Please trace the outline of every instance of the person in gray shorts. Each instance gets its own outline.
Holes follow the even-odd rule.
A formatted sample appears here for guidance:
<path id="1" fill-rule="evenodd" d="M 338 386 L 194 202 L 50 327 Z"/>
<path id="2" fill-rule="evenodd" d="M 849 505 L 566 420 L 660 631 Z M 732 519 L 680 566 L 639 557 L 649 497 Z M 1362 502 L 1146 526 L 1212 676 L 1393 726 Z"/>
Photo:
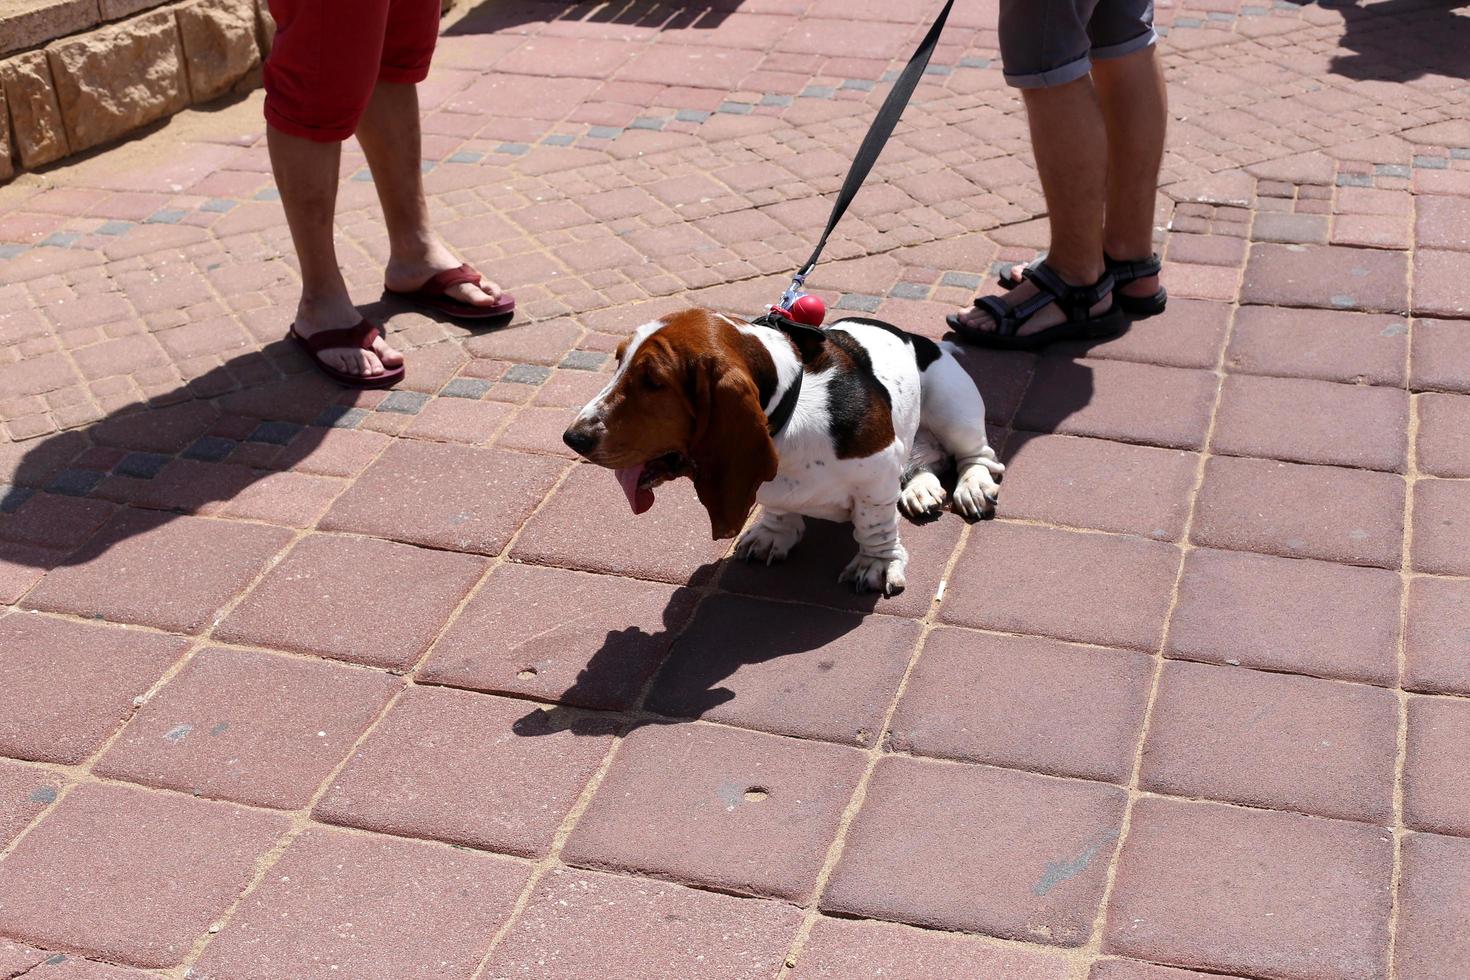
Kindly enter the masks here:
<path id="1" fill-rule="evenodd" d="M 1000 294 L 976 298 L 974 308 L 947 317 L 948 324 L 963 340 L 989 347 L 1034 348 L 1056 341 L 1107 337 L 1122 331 L 1129 319 L 1162 313 L 1168 297 L 1159 283 L 1160 263 L 1152 247 L 1154 210 L 1167 119 L 1166 84 L 1158 61 L 1151 0 L 1001 0 L 999 26 L 1001 57 L 1006 81 L 1021 90 L 1028 116 L 1034 155 L 1049 214 L 1051 248 L 1031 263 L 1008 270 L 999 277 Z"/>

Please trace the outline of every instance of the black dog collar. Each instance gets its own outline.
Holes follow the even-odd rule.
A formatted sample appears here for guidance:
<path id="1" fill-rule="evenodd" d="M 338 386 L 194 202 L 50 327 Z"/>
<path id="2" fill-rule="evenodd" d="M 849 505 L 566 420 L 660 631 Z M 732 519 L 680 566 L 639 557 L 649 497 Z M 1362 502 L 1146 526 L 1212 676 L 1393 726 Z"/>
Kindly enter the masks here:
<path id="1" fill-rule="evenodd" d="M 825 330 L 793 320 L 773 310 L 751 321 L 755 325 L 766 326 L 779 330 L 791 338 L 800 356 L 799 370 L 791 385 L 768 417 L 770 433 L 773 439 L 783 431 L 793 414 L 802 388 L 806 361 L 826 340 Z"/>
<path id="2" fill-rule="evenodd" d="M 793 381 L 768 417 L 769 432 L 773 440 L 781 433 L 789 422 L 795 410 L 803 384 L 804 369 L 800 367 Z"/>

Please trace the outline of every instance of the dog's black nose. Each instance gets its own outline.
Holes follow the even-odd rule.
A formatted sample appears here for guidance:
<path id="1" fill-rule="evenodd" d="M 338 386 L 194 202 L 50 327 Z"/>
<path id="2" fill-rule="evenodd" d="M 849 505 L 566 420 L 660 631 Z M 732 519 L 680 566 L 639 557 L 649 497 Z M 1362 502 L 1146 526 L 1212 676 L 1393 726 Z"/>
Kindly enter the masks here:
<path id="1" fill-rule="evenodd" d="M 585 455 L 595 447 L 598 438 L 595 426 L 579 422 L 569 427 L 563 434 L 563 440 L 569 448 L 581 455 Z"/>

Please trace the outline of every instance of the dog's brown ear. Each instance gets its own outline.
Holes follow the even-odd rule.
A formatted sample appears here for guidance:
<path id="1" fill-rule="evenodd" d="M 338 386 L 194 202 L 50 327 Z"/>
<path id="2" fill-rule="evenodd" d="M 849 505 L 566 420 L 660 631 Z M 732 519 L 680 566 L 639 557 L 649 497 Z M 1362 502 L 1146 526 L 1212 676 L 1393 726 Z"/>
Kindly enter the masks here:
<path id="1" fill-rule="evenodd" d="M 757 385 L 747 370 L 718 356 L 708 358 L 697 374 L 694 388 L 695 432 L 690 454 L 695 466 L 694 481 L 698 498 L 709 514 L 713 539 L 731 538 L 739 532 L 754 505 L 759 486 L 776 477 L 778 457 L 759 396 Z"/>

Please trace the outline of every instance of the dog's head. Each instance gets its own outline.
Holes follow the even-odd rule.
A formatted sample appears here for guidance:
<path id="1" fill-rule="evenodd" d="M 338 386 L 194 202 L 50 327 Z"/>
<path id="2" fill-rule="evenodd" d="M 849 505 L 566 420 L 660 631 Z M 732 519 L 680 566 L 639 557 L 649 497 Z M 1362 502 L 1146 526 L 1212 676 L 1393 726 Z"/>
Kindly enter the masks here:
<path id="1" fill-rule="evenodd" d="M 635 515 L 643 513 L 654 505 L 654 487 L 682 476 L 692 476 L 699 499 L 708 512 L 714 539 L 734 537 L 753 508 L 759 485 L 774 478 L 779 463 L 763 406 L 776 389 L 776 371 L 769 353 L 755 336 L 742 332 L 727 319 L 704 309 L 689 309 L 642 326 L 617 349 L 617 368 L 607 387 L 585 407 L 563 436 L 567 445 L 589 461 L 613 469 Z"/>

